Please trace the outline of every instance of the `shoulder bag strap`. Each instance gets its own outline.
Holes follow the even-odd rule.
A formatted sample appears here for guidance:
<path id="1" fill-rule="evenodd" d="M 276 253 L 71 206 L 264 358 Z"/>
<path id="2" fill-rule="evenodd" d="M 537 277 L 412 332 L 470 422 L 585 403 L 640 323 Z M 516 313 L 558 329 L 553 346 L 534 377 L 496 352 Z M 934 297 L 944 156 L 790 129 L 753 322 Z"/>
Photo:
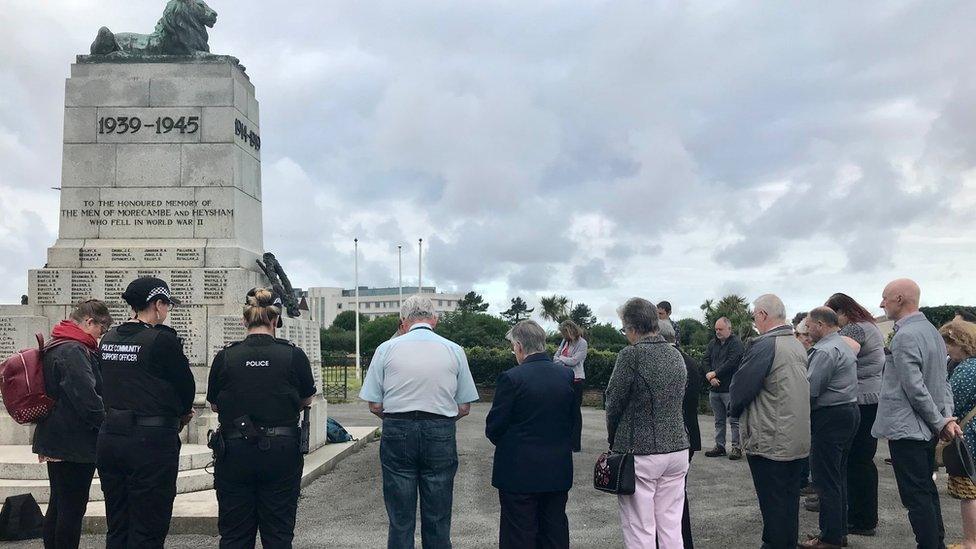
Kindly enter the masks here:
<path id="1" fill-rule="evenodd" d="M 964 418 L 959 425 L 960 425 L 960 429 L 964 429 L 967 425 L 976 415 L 976 407 L 974 407 Z"/>

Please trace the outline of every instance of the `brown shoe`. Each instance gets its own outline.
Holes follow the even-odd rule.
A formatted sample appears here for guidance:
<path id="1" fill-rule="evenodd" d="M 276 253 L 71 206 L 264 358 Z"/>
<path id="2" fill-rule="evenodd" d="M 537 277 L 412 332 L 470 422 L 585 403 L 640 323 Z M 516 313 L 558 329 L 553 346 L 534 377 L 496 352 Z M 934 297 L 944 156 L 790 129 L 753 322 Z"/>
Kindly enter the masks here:
<path id="1" fill-rule="evenodd" d="M 842 549 L 841 545 L 832 544 L 821 541 L 819 537 L 815 537 L 799 544 L 796 547 L 804 549 Z"/>

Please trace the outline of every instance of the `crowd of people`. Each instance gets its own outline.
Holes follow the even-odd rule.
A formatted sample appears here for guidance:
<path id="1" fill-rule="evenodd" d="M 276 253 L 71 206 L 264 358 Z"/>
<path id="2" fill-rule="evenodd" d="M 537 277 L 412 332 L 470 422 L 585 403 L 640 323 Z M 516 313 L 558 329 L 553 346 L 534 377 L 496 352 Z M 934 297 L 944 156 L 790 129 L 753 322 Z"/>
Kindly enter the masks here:
<path id="1" fill-rule="evenodd" d="M 700 383 L 709 383 L 709 402 L 715 415 L 714 445 L 705 456 L 747 460 L 764 524 L 761 535 L 763 549 L 848 547 L 848 535 L 875 536 L 878 528 L 878 472 L 874 461 L 879 439 L 887 439 L 900 497 L 920 549 L 945 549 L 945 531 L 934 472 L 937 441 L 963 438 L 969 448 L 976 440 L 971 414 L 976 405 L 976 320 L 960 316 L 937 330 L 919 310 L 920 289 L 912 280 L 898 279 L 884 287 L 880 304 L 895 329 L 888 346 L 873 316 L 850 296 L 839 292 L 789 323 L 783 302 L 773 294 L 762 295 L 752 303 L 752 321 L 759 335 L 743 343 L 728 317 L 718 318 L 701 366 L 679 349 L 670 303 L 631 298 L 617 310 L 629 345 L 619 352 L 604 396 L 610 451 L 633 456 L 635 493 L 617 495 L 622 536 L 627 548 L 693 548 L 686 483 L 691 458 L 702 445 L 696 416 Z M 360 396 L 383 421 L 381 456 L 385 504 L 390 519 L 388 548 L 413 547 L 416 501 L 420 500 L 421 534 L 425 547 L 449 547 L 453 479 L 458 467 L 454 423 L 468 413 L 477 396 L 463 349 L 432 332 L 438 320 L 428 299 L 417 297 L 408 299 L 401 314 L 405 333 L 379 346 Z M 498 490 L 500 548 L 569 547 L 569 525 L 565 510 L 573 477 L 572 453 L 580 448 L 580 381 L 584 378 L 585 336 L 572 321 L 559 325 L 563 340 L 552 357 L 545 352 L 546 331 L 530 319 L 516 324 L 508 334 L 518 366 L 499 375 L 486 427 L 487 438 L 496 446 L 491 484 Z M 976 487 L 969 476 L 949 476 L 948 493 L 960 499 L 965 547 L 976 547 Z M 819 511 L 819 530 L 800 539 L 799 510 L 802 495 L 809 495 L 807 508 Z M 731 447 L 727 450 L 727 428 L 731 429 Z"/>
<path id="2" fill-rule="evenodd" d="M 702 449 L 697 417 L 699 392 L 706 382 L 715 419 L 714 445 L 704 455 L 747 460 L 762 517 L 762 547 L 830 549 L 849 546 L 848 535 L 875 536 L 878 528 L 878 471 L 874 460 L 880 438 L 887 441 L 899 494 L 920 549 L 945 549 L 945 528 L 935 478 L 937 442 L 961 441 L 970 454 L 976 452 L 976 319 L 965 312 L 938 329 L 919 312 L 920 288 L 911 280 L 899 279 L 883 288 L 880 305 L 895 328 L 888 345 L 873 316 L 851 297 L 839 292 L 789 323 L 783 302 L 773 294 L 760 295 L 752 304 L 752 321 L 759 335 L 743 343 L 728 317 L 717 319 L 701 365 L 680 349 L 670 303 L 631 298 L 617 309 L 628 345 L 619 352 L 605 392 L 607 442 L 611 452 L 633 456 L 634 491 L 616 495 L 622 537 L 627 548 L 694 548 L 686 480 L 694 453 Z M 33 449 L 48 470 L 52 493 L 43 531 L 46 548 L 77 547 L 93 474 L 98 471 L 107 511 L 107 547 L 162 547 L 169 528 L 179 466 L 180 432 L 193 416 L 194 380 L 179 336 L 163 323 L 176 302 L 161 279 L 139 278 L 122 295 L 133 311 L 130 319 L 115 326 L 107 305 L 94 299 L 82 303 L 51 332 L 55 342 L 44 355 L 46 390 L 59 404 L 37 426 Z M 211 364 L 207 398 L 221 426 L 211 438 L 222 547 L 253 547 L 259 532 L 264 548 L 292 546 L 303 459 L 297 419 L 315 392 L 310 363 L 302 350 L 274 335 L 281 322 L 281 299 L 270 290 L 255 287 L 244 299 L 242 320 L 248 337 L 219 351 Z M 419 294 L 402 302 L 400 332 L 377 348 L 359 394 L 383 425 L 379 452 L 390 549 L 413 548 L 419 502 L 421 542 L 425 548 L 450 548 L 455 476 L 459 466 L 455 428 L 479 397 L 463 348 L 434 332 L 439 318 L 430 299 Z M 563 339 L 553 355 L 547 354 L 545 329 L 530 319 L 515 324 L 507 334 L 517 365 L 498 376 L 484 435 L 495 447 L 491 484 L 497 489 L 500 513 L 498 543 L 501 548 L 569 548 L 570 527 L 565 508 L 573 485 L 574 453 L 582 450 L 582 385 L 588 346 L 583 329 L 570 320 L 558 325 Z M 959 500 L 965 548 L 976 547 L 976 487 L 969 473 L 948 475 L 948 493 Z M 819 511 L 819 530 L 800 540 L 798 509 L 805 494 L 807 508 Z"/>

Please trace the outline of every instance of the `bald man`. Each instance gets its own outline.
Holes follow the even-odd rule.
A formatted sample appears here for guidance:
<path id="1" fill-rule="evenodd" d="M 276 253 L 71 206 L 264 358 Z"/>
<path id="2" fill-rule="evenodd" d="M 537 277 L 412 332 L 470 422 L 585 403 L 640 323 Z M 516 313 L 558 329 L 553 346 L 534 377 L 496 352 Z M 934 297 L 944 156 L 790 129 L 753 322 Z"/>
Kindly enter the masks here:
<path id="1" fill-rule="evenodd" d="M 952 414 L 953 406 L 952 396 L 947 381 L 945 344 L 937 329 L 919 312 L 920 288 L 913 280 L 899 279 L 888 284 L 884 289 L 880 305 L 890 319 L 895 321 L 895 332 L 882 376 L 882 390 L 872 434 L 876 438 L 887 438 L 901 501 L 906 508 L 919 549 L 944 549 L 945 533 L 937 489 L 932 477 L 934 466 L 934 449 L 938 438 L 949 439 L 961 435 L 961 431 Z"/>

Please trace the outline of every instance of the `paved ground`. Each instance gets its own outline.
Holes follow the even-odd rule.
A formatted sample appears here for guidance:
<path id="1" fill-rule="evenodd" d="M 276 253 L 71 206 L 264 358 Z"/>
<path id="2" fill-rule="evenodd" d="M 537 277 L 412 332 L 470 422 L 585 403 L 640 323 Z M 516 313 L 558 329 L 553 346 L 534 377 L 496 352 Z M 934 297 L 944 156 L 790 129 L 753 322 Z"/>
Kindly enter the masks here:
<path id="1" fill-rule="evenodd" d="M 379 548 L 385 547 L 386 519 L 382 498 L 378 445 L 374 443 L 338 465 L 335 471 L 319 479 L 304 491 L 300 504 L 295 547 Z M 695 457 L 689 479 L 689 487 L 695 543 L 698 548 L 754 548 L 759 546 L 761 523 L 746 461 L 733 462 L 723 458 L 709 459 L 700 454 Z M 458 440 L 460 467 L 456 482 L 453 536 L 455 547 L 460 549 L 497 547 L 498 508 L 496 492 L 490 486 L 492 447 L 482 434 L 488 404 L 474 405 L 472 415 L 460 421 Z M 608 549 L 622 546 L 615 498 L 591 489 L 591 468 L 595 457 L 605 446 L 604 416 L 601 410 L 585 409 L 584 452 L 576 457 L 576 486 L 570 494 L 568 509 L 573 547 Z M 886 444 L 879 446 L 881 525 L 876 538 L 850 537 L 851 548 L 897 549 L 915 546 L 905 512 L 899 503 L 891 469 L 881 460 L 888 455 Z M 368 414 L 362 404 L 330 405 L 330 414 L 347 425 L 377 425 L 380 421 Z M 167 547 L 194 549 L 218 546 L 215 538 L 203 536 L 175 536 L 168 539 Z M 950 540 L 958 540 L 960 535 L 958 503 L 944 495 L 943 508 Z M 817 515 L 801 510 L 801 532 L 816 531 Z M 83 539 L 82 547 L 104 547 L 104 537 L 92 536 Z M 702 416 L 702 433 L 711 433 L 711 417 Z M 9 547 L 36 547 L 40 544 L 8 544 Z M 938 483 L 943 493 L 945 483 L 943 475 Z"/>

